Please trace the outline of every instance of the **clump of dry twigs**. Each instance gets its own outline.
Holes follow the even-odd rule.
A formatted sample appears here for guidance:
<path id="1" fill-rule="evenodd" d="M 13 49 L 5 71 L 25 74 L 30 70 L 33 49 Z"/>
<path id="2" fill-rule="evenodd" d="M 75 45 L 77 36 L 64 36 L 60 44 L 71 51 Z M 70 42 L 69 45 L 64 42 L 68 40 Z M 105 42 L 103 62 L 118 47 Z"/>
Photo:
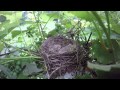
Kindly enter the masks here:
<path id="1" fill-rule="evenodd" d="M 80 71 L 80 69 L 86 66 L 87 66 L 87 64 L 86 59 L 85 59 L 88 52 L 86 52 L 86 50 L 80 45 L 75 41 L 71 39 L 68 39 L 63 36 L 57 36 L 53 37 L 50 37 L 46 40 L 45 40 L 41 46 L 41 55 L 43 58 L 44 59 L 48 74 L 48 78 L 57 78 L 59 76 L 64 75 L 67 71 L 67 73 Z"/>

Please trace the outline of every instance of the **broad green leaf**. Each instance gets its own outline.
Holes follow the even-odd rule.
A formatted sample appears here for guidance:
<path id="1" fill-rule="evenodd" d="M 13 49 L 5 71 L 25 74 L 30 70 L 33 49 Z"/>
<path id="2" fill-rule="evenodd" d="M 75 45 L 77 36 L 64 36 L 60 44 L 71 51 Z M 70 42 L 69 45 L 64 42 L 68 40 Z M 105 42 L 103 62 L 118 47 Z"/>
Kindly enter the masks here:
<path id="1" fill-rule="evenodd" d="M 50 17 L 57 18 L 58 18 L 59 14 L 59 12 L 53 12 L 51 13 L 46 14 Z"/>
<path id="2" fill-rule="evenodd" d="M 66 25 L 65 23 L 65 27 L 68 29 L 72 27 L 72 24 L 71 23 L 67 23 Z"/>
<path id="3" fill-rule="evenodd" d="M 3 35 L 7 35 L 8 34 L 8 30 L 2 30 L 4 31 L 0 31 L 0 37 Z"/>
<path id="4" fill-rule="evenodd" d="M 120 34 L 120 24 L 119 24 L 116 22 L 112 20 L 111 23 L 111 27 L 112 25 L 113 31 L 114 31 L 119 34 Z"/>
<path id="5" fill-rule="evenodd" d="M 50 17 L 45 13 L 42 13 L 40 16 L 44 22 L 47 22 L 48 21 Z"/>
<path id="6" fill-rule="evenodd" d="M 120 40 L 120 34 L 117 33 L 113 31 L 113 33 L 112 31 L 110 36 L 112 37 L 110 37 L 111 39 Z"/>
<path id="7" fill-rule="evenodd" d="M 12 76 L 12 71 L 3 65 L 0 65 L 0 70 L 4 72 L 5 75 L 7 75 L 8 79 L 15 79 L 17 77 L 13 75 Z"/>
<path id="8" fill-rule="evenodd" d="M 114 57 L 116 60 L 116 62 L 120 62 L 120 46 L 117 42 L 116 40 L 112 40 L 113 47 L 114 49 L 114 53 L 115 57 Z"/>
<path id="9" fill-rule="evenodd" d="M 35 24 L 35 22 L 31 21 L 24 21 L 25 24 Z"/>
<path id="10" fill-rule="evenodd" d="M 68 11 L 63 11 L 64 14 L 69 17 L 74 17 L 76 15 L 74 15 Z M 71 10 L 71 12 L 72 12 L 72 11 Z"/>
<path id="11" fill-rule="evenodd" d="M 16 11 L 18 12 L 16 12 L 11 15 L 6 15 L 7 19 L 11 21 L 11 23 L 16 22 L 16 24 L 20 23 L 20 19 L 22 18 L 22 12 Z"/>
<path id="12" fill-rule="evenodd" d="M 21 74 L 16 78 L 19 79 L 29 79 L 29 77 L 25 75 Z"/>
<path id="13" fill-rule="evenodd" d="M 4 47 L 4 45 L 1 41 L 0 43 L 0 53 L 3 49 Z"/>
<path id="14" fill-rule="evenodd" d="M 120 62 L 120 47 L 118 43 L 117 44 L 116 40 L 110 40 L 112 41 L 113 51 L 114 49 L 113 53 L 110 53 L 108 50 L 104 49 L 98 41 L 96 41 L 93 43 L 92 50 L 94 54 L 93 56 L 98 59 L 97 60 L 97 61 L 102 64 L 107 64 L 114 63 L 114 61 L 119 62 Z M 106 43 L 106 40 L 105 41 Z"/>
<path id="15" fill-rule="evenodd" d="M 36 63 L 32 62 L 34 63 L 30 63 L 26 64 L 26 67 L 23 71 L 23 75 L 27 75 L 27 76 L 32 74 L 37 73 L 43 70 L 38 68 L 37 69 Z"/>
<path id="16" fill-rule="evenodd" d="M 48 37 L 54 36 L 58 34 L 58 30 L 57 29 L 53 29 L 55 30 L 50 31 L 47 36 Z"/>
<path id="17" fill-rule="evenodd" d="M 90 18 L 94 16 L 86 11 L 68 11 L 71 13 L 78 17 L 78 18 L 83 19 L 88 21 L 92 21 L 94 19 L 96 18 Z"/>
<path id="18" fill-rule="evenodd" d="M 5 30 L 1 32 L 0 39 L 1 40 L 2 39 L 12 31 L 15 27 L 11 27 L 11 28 Z"/>
<path id="19" fill-rule="evenodd" d="M 6 20 L 6 21 L 1 23 L 0 26 L 0 28 L 5 27 L 5 26 L 10 24 L 10 20 Z"/>
<path id="20" fill-rule="evenodd" d="M 8 24 L 10 25 L 5 24 L 7 25 L 4 25 L 5 30 L 0 32 L 0 41 L 2 39 L 11 32 L 14 28 L 18 26 L 19 25 L 15 22 L 13 23 Z"/>
<path id="21" fill-rule="evenodd" d="M 94 41 L 92 48 L 92 50 L 94 53 L 94 57 L 97 58 L 97 61 L 102 64 L 109 64 L 114 62 L 114 57 L 113 53 L 109 53 L 106 49 L 103 48 L 99 41 Z"/>
<path id="22" fill-rule="evenodd" d="M 16 23 L 16 21 L 8 24 L 6 24 L 2 26 L 6 29 L 12 28 L 10 27 L 15 27 L 19 26 L 19 23 Z"/>
<path id="23" fill-rule="evenodd" d="M 105 34 L 108 40 L 110 39 L 109 36 L 109 35 L 105 26 L 100 16 L 97 12 L 93 11 L 92 12 L 92 13 L 96 18 L 97 21 L 101 27 Z"/>
<path id="24" fill-rule="evenodd" d="M 18 42 L 22 42 L 23 40 L 23 38 L 22 37 L 18 37 Z"/>
<path id="25" fill-rule="evenodd" d="M 17 35 L 21 34 L 21 31 L 12 31 L 12 38 L 16 37 Z"/>

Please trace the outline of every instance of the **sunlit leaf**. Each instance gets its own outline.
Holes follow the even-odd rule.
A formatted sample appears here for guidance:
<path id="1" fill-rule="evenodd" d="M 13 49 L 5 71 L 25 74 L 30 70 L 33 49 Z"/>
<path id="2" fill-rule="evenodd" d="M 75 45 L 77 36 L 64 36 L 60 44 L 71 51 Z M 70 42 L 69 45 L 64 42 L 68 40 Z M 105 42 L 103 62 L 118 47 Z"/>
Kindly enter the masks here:
<path id="1" fill-rule="evenodd" d="M 47 14 L 49 17 L 58 18 L 59 14 L 59 12 L 52 12 Z"/>
<path id="2" fill-rule="evenodd" d="M 4 24 L 5 30 L 0 32 L 0 39 L 2 39 L 11 32 L 14 28 L 18 26 L 18 25 L 15 21 L 14 23 L 10 23 L 9 25 L 6 24 L 5 26 Z"/>
<path id="3" fill-rule="evenodd" d="M 10 20 L 7 20 L 5 21 L 0 24 L 0 28 L 4 27 L 6 25 L 10 24 Z"/>
<path id="4" fill-rule="evenodd" d="M 86 11 L 70 11 L 70 13 L 74 14 L 76 16 L 81 19 L 88 20 L 86 21 L 91 21 L 96 18 L 90 18 L 93 17 L 92 14 L 91 14 Z"/>
<path id="5" fill-rule="evenodd" d="M 12 38 L 16 37 L 17 35 L 21 34 L 21 31 L 12 31 Z"/>
<path id="6" fill-rule="evenodd" d="M 3 39 L 7 34 L 8 36 L 8 32 L 9 33 L 16 27 L 12 27 L 3 31 L 1 31 L 0 39 Z"/>
<path id="7" fill-rule="evenodd" d="M 22 40 L 22 37 L 18 37 L 18 42 L 22 42 L 23 38 Z"/>

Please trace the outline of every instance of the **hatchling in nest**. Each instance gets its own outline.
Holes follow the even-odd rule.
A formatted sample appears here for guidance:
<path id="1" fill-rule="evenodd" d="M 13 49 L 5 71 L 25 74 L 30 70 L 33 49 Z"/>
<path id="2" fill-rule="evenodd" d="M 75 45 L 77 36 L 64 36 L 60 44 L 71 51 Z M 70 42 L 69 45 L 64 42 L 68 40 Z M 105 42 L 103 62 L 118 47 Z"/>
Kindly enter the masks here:
<path id="1" fill-rule="evenodd" d="M 49 79 L 54 79 L 58 78 L 61 79 L 70 79 L 74 78 L 76 74 L 80 74 L 82 69 L 84 72 L 86 70 L 84 69 L 88 66 L 87 65 L 86 55 L 88 55 L 86 50 L 80 45 L 75 41 L 71 39 L 66 38 L 63 36 L 53 36 L 55 37 L 50 37 L 43 42 L 41 46 L 41 55 L 45 62 L 45 63 L 47 70 L 47 75 Z"/>

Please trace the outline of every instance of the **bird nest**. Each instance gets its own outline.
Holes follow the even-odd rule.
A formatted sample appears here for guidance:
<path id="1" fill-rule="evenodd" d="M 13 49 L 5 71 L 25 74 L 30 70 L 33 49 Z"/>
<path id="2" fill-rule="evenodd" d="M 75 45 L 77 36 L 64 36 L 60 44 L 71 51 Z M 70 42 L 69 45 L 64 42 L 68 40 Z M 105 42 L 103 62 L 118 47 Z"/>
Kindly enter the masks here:
<path id="1" fill-rule="evenodd" d="M 86 59 L 85 61 L 86 53 L 87 53 L 85 49 L 75 41 L 71 39 L 68 39 L 63 36 L 56 36 L 54 37 L 50 37 L 42 43 L 41 48 L 41 55 L 45 62 L 45 64 L 47 68 L 48 74 L 48 78 L 56 78 L 60 76 L 65 75 L 65 73 L 69 73 L 73 72 L 80 71 L 81 68 L 85 66 L 86 66 Z"/>

